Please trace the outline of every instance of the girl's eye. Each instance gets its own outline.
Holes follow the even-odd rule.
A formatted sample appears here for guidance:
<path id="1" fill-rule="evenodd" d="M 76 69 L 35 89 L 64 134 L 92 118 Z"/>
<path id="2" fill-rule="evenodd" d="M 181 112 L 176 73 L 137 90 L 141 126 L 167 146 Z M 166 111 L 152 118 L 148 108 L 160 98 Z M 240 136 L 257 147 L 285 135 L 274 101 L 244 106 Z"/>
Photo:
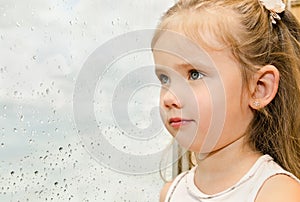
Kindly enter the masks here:
<path id="1" fill-rule="evenodd" d="M 202 73 L 196 70 L 192 70 L 190 71 L 189 72 L 189 79 L 193 80 L 197 80 L 203 78 L 204 76 Z"/>
<path id="2" fill-rule="evenodd" d="M 164 86 L 164 84 L 168 84 L 169 82 L 169 77 L 163 74 L 161 74 L 160 76 L 159 74 L 159 79 L 162 85 L 163 84 Z"/>

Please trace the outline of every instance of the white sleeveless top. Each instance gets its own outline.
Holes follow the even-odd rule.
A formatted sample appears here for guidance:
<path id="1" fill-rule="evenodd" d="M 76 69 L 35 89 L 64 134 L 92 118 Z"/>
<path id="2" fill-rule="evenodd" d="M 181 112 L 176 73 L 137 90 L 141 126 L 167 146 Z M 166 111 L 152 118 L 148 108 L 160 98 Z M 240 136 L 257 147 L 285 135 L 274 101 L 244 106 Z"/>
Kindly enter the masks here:
<path id="1" fill-rule="evenodd" d="M 291 173 L 286 171 L 273 161 L 272 157 L 268 155 L 264 155 L 259 158 L 251 168 L 236 184 L 229 188 L 221 192 L 212 195 L 208 195 L 203 193 L 198 189 L 194 183 L 194 174 L 196 167 L 193 167 L 192 169 L 177 176 L 172 183 L 167 193 L 166 197 L 165 202 L 231 202 L 254 202 L 257 195 L 264 182 L 269 178 L 275 175 L 279 174 L 283 174 L 287 175 L 291 177 L 300 183 L 300 180 L 298 179 Z"/>

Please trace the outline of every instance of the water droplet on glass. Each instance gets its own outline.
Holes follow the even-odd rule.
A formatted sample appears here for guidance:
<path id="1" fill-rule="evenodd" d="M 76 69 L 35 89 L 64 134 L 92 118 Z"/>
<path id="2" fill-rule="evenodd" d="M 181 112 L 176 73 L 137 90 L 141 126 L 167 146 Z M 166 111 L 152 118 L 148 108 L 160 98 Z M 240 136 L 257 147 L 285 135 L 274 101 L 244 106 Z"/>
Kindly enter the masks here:
<path id="1" fill-rule="evenodd" d="M 17 128 L 12 129 L 15 131 L 13 132 L 17 132 L 18 131 Z"/>
<path id="2" fill-rule="evenodd" d="M 32 58 L 34 60 L 36 60 L 36 56 L 37 57 L 35 54 Z"/>
<path id="3" fill-rule="evenodd" d="M 14 91 L 14 96 L 17 96 L 18 92 L 19 91 Z"/>
<path id="4" fill-rule="evenodd" d="M 46 94 L 49 94 L 49 89 L 47 88 L 46 90 Z"/>
<path id="5" fill-rule="evenodd" d="M 31 27 L 31 31 L 34 31 L 34 27 Z"/>
<path id="6" fill-rule="evenodd" d="M 21 122 L 22 121 L 24 120 L 24 116 L 22 114 L 20 117 Z"/>
<path id="7" fill-rule="evenodd" d="M 59 147 L 59 151 L 62 151 L 63 147 Z"/>
<path id="8" fill-rule="evenodd" d="M 5 144 L 3 143 L 1 143 L 1 147 L 3 148 Z"/>
<path id="9" fill-rule="evenodd" d="M 10 173 L 11 175 L 15 175 L 13 174 L 16 172 L 12 171 Z"/>
<path id="10" fill-rule="evenodd" d="M 31 140 L 30 138 L 29 143 L 32 144 L 33 142 L 32 138 Z"/>
<path id="11" fill-rule="evenodd" d="M 6 110 L 7 108 L 6 104 L 5 106 L 4 104 L 3 109 Z"/>

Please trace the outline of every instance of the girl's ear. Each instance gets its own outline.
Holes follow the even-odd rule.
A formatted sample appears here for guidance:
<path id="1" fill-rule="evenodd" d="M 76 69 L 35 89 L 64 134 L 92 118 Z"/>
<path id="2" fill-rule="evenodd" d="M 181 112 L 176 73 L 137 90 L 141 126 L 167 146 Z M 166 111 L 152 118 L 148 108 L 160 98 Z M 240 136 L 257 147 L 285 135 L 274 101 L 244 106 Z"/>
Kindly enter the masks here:
<path id="1" fill-rule="evenodd" d="M 279 72 L 275 66 L 271 65 L 266 65 L 261 68 L 256 72 L 250 85 L 251 97 L 249 100 L 249 106 L 253 109 L 259 109 L 264 107 L 270 103 L 272 101 L 276 94 L 278 89 L 279 81 Z"/>

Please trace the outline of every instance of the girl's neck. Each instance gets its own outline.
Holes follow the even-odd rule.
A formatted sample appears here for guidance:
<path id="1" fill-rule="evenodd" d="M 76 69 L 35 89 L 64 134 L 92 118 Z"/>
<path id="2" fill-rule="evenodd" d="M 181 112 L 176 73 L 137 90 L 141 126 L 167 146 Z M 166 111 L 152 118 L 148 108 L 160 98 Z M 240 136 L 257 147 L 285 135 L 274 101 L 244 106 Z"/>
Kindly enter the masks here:
<path id="1" fill-rule="evenodd" d="M 238 182 L 242 178 L 261 155 L 259 152 L 254 151 L 248 146 L 244 142 L 245 137 L 243 137 L 217 151 L 208 154 L 205 158 L 201 159 L 197 158 L 197 163 L 198 165 L 195 174 L 195 183 L 198 188 L 202 191 L 207 194 L 212 194 L 217 193 L 226 189 Z"/>

